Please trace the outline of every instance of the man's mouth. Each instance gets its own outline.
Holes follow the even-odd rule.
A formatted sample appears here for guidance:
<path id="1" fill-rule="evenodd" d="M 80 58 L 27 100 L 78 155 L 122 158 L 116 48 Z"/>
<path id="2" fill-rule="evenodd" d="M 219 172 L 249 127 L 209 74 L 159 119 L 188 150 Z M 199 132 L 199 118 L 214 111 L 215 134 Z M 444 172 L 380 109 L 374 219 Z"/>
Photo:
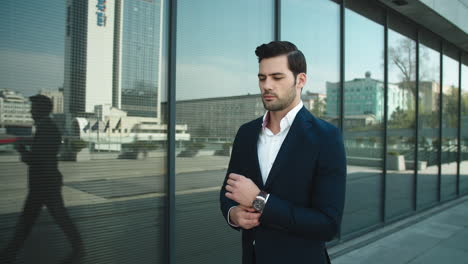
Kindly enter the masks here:
<path id="1" fill-rule="evenodd" d="M 271 95 L 263 95 L 263 98 L 266 100 L 271 100 L 275 98 L 277 96 Z"/>

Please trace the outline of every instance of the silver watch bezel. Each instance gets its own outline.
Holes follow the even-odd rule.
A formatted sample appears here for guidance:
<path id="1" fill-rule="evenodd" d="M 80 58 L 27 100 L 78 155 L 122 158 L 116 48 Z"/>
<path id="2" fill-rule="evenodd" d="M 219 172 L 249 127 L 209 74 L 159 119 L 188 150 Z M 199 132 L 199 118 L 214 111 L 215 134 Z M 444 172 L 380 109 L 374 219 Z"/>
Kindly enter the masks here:
<path id="1" fill-rule="evenodd" d="M 262 196 L 256 196 L 255 200 L 252 202 L 252 206 L 255 210 L 259 212 L 263 211 L 264 207 L 266 203 L 266 198 Z"/>

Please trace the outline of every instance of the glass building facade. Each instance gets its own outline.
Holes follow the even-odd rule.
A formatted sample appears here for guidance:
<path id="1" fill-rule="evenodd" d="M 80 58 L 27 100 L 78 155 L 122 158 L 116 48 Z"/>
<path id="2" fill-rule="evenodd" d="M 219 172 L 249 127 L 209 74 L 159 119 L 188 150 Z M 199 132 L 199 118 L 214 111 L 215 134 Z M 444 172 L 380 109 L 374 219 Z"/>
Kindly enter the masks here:
<path id="1" fill-rule="evenodd" d="M 157 1 L 126 0 L 121 2 L 120 10 L 121 16 L 119 25 L 121 32 L 120 42 L 118 46 L 121 47 L 119 56 L 120 70 L 118 74 L 115 78 L 121 98 L 121 109 L 125 111 L 132 116 L 136 116 L 159 117 L 158 110 L 160 105 L 159 90 L 160 71 L 161 35 L 161 3 Z"/>
<path id="2" fill-rule="evenodd" d="M 443 203 L 468 194 L 468 49 L 450 41 L 439 31 L 414 20 L 389 4 L 364 0 L 241 0 L 235 1 L 219 0 L 115 0 L 21 1 L 7 0 L 0 10 L 0 106 L 21 103 L 22 114 L 29 105 L 27 98 L 37 93 L 52 94 L 61 107 L 54 108 L 52 119 L 60 131 L 62 144 L 57 152 L 58 166 L 63 182 L 60 194 L 71 222 L 76 226 L 84 247 L 83 263 L 241 263 L 241 236 L 227 225 L 219 209 L 219 191 L 226 173 L 234 137 L 239 126 L 264 114 L 257 78 L 258 64 L 254 51 L 257 46 L 275 40 L 287 40 L 295 43 L 304 54 L 308 63 L 308 81 L 303 90 L 303 104 L 315 115 L 339 127 L 343 133 L 347 157 L 346 202 L 341 231 L 328 245 L 332 247 Z M 0 121 L 0 251 L 15 237 L 28 193 L 28 167 L 14 146 L 32 138 L 36 130 L 30 117 L 24 114 L 16 121 L 0 107 L 9 117 L 8 122 Z M 73 238 L 67 237 L 58 224 L 62 220 L 43 205 L 17 255 L 18 263 L 57 263 L 71 253 Z M 47 157 L 38 154 L 38 162 L 47 162 Z"/>

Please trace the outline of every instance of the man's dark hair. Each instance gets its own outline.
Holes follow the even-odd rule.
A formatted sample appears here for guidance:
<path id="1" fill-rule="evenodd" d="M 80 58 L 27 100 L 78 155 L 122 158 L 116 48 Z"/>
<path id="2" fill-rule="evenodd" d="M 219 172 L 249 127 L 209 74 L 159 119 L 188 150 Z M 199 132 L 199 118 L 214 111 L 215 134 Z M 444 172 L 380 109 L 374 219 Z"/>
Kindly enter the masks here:
<path id="1" fill-rule="evenodd" d="M 50 114 L 52 112 L 53 106 L 51 99 L 44 95 L 39 94 L 29 97 L 29 99 L 34 106 L 35 106 L 35 110 L 42 116 L 46 116 Z"/>
<path id="2" fill-rule="evenodd" d="M 307 69 L 306 61 L 304 56 L 302 52 L 292 43 L 287 41 L 273 41 L 269 43 L 261 45 L 256 48 L 255 53 L 258 58 L 258 62 L 260 63 L 262 59 L 275 57 L 283 55 L 287 55 L 288 63 L 288 67 L 294 75 L 294 79 L 300 73 L 306 73 Z"/>

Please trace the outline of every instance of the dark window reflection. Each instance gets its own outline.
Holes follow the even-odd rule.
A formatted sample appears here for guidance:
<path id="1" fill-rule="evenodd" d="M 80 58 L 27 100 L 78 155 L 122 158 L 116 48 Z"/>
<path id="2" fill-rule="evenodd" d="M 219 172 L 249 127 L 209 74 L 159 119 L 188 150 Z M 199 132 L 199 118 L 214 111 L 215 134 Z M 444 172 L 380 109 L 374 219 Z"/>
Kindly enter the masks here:
<path id="1" fill-rule="evenodd" d="M 21 1 L 5 0 L 0 9 L 0 69 L 0 181 L 0 249 L 5 248 L 11 239 L 10 248 L 22 248 L 17 255 L 17 263 L 59 263 L 82 241 L 86 253 L 81 263 L 162 263 L 165 252 L 163 245 L 165 228 L 164 224 L 167 131 L 160 94 L 165 89 L 161 63 L 164 26 L 163 4 L 158 0 L 83 1 L 79 0 Z M 52 107 L 49 125 L 44 127 L 32 119 L 28 97 L 38 93 L 51 99 Z M 33 156 L 38 156 L 41 161 L 37 166 L 37 158 L 32 161 L 33 165 L 24 162 L 27 151 L 17 151 L 14 144 L 16 138 L 47 138 L 31 146 Z M 177 127 L 179 136 L 186 137 L 187 127 Z"/>
<path id="2" fill-rule="evenodd" d="M 346 22 L 346 48 L 344 92 L 344 132 L 348 166 L 346 205 L 342 229 L 343 235 L 380 223 L 380 212 L 383 159 L 383 140 L 384 96 L 383 68 L 384 32 L 383 26 L 350 10 L 346 10 L 345 18 Z M 328 84 L 327 91 L 339 91 L 339 84 Z"/>
<path id="3" fill-rule="evenodd" d="M 418 127 L 419 131 L 418 154 L 418 170 L 417 203 L 419 209 L 429 206 L 437 202 L 439 193 L 438 185 L 439 161 L 438 157 L 439 147 L 439 128 L 440 124 L 439 117 L 440 106 L 439 102 L 440 90 L 440 53 L 424 44 L 420 44 L 419 68 L 419 106 Z"/>
<path id="4" fill-rule="evenodd" d="M 178 2 L 176 106 L 176 124 L 187 128 L 185 137 L 176 136 L 176 227 L 176 263 L 241 263 L 240 242 L 240 234 L 229 229 L 219 211 L 219 192 L 225 175 L 233 140 L 238 128 L 243 124 L 263 115 L 264 111 L 257 80 L 258 64 L 254 51 L 256 46 L 273 41 L 274 19 L 273 0 L 252 1 L 222 1 L 204 0 L 200 1 L 182 1 Z"/>
<path id="5" fill-rule="evenodd" d="M 460 143 L 461 147 L 460 160 L 460 193 L 468 193 L 468 58 L 465 54 L 464 60 L 465 58 L 463 65 L 462 63 L 461 88 L 461 133 L 460 135 L 461 139 Z"/>
<path id="6" fill-rule="evenodd" d="M 458 148 L 458 113 L 459 109 L 458 105 L 459 97 L 459 65 L 457 61 L 444 54 L 443 59 L 443 75 L 442 98 L 442 123 L 441 160 L 441 199 L 444 200 L 452 198 L 456 196 L 456 191 Z"/>
<path id="7" fill-rule="evenodd" d="M 412 39 L 402 35 L 390 29 L 388 35 L 388 73 L 389 78 L 387 99 L 388 101 L 387 146 L 386 209 L 386 216 L 390 218 L 410 212 L 413 208 L 414 178 L 415 158 L 416 92 L 416 42 Z"/>
<path id="8" fill-rule="evenodd" d="M 281 10 L 282 14 L 281 27 L 283 39 L 293 42 L 304 52 L 306 59 L 311 64 L 308 68 L 308 76 L 310 76 L 306 85 L 303 89 L 302 99 L 305 106 L 314 115 L 337 125 L 338 125 L 339 107 L 339 99 L 340 95 L 339 90 L 335 89 L 328 91 L 330 86 L 336 85 L 339 81 L 339 9 L 339 5 L 331 1 L 319 1 L 293 0 L 295 1 L 282 2 Z M 307 27 L 307 35 L 300 29 L 301 27 Z M 323 45 L 323 39 L 327 39 L 327 45 Z"/>

